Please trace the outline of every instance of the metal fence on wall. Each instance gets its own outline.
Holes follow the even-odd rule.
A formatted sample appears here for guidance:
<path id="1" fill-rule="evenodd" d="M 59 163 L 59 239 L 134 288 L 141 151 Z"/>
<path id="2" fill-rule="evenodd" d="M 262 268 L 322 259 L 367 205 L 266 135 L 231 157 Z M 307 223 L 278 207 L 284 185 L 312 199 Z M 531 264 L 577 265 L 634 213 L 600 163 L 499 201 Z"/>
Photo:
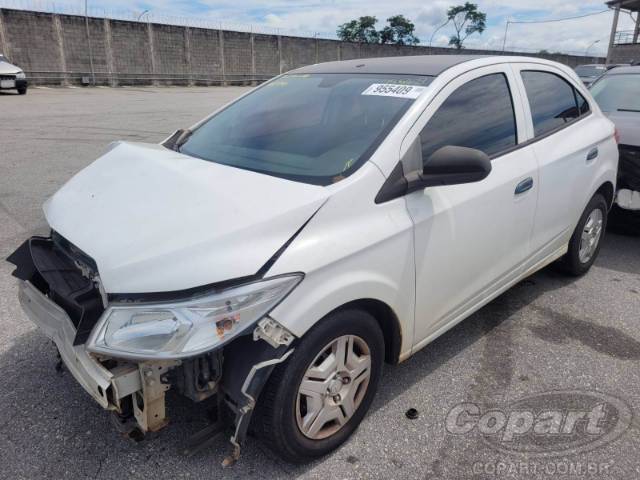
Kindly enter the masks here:
<path id="1" fill-rule="evenodd" d="M 177 16 L 149 10 L 115 9 L 92 6 L 91 0 L 85 13 L 84 2 L 80 0 L 75 3 L 61 2 L 49 0 L 0 0 L 0 8 L 31 11 L 36 12 L 82 16 L 86 14 L 90 17 L 146 23 L 152 23 L 197 28 L 243 32 L 248 33 L 310 37 L 317 37 L 329 39 L 337 39 L 336 32 L 320 32 L 301 29 L 275 27 L 259 24 L 231 22 L 207 17 L 183 16 Z"/>
<path id="2" fill-rule="evenodd" d="M 74 5 L 42 0 L 0 0 L 0 47 L 8 57 L 25 69 L 34 83 L 49 84 L 87 84 L 104 85 L 143 84 L 255 84 L 288 70 L 312 63 L 335 60 L 381 56 L 464 53 L 499 54 L 524 53 L 508 48 L 504 51 L 466 49 L 462 52 L 444 47 L 380 45 L 343 42 L 312 32 L 289 31 L 182 17 L 159 16 L 151 12 L 111 11 L 89 8 L 85 17 L 81 2 Z M 527 53 L 572 65 L 601 60 L 566 54 L 553 54 L 531 51 Z"/>
<path id="3" fill-rule="evenodd" d="M 138 22 L 170 25 L 188 27 L 262 34 L 305 37 L 338 40 L 336 30 L 328 31 L 314 31 L 289 27 L 285 28 L 253 23 L 239 23 L 216 19 L 206 16 L 176 16 L 150 10 L 115 9 L 111 8 L 96 7 L 88 0 L 86 12 L 83 0 L 78 0 L 74 3 L 51 0 L 0 0 L 0 8 L 82 16 L 86 14 L 91 17 Z M 544 48 L 526 47 L 519 45 L 506 45 L 505 50 L 510 52 L 535 54 L 548 50 Z M 498 39 L 494 45 L 470 45 L 470 49 L 477 49 L 502 50 L 502 41 Z M 549 53 L 583 56 L 585 51 L 558 49 Z M 448 47 L 447 44 L 433 43 L 439 47 Z M 419 43 L 424 47 L 427 43 Z"/>

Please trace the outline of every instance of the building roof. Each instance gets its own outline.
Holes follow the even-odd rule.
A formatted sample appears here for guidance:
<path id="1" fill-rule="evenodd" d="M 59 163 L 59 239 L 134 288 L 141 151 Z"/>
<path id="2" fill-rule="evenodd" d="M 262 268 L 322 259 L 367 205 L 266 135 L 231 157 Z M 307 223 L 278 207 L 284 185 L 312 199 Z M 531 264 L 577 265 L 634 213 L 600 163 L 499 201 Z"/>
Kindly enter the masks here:
<path id="1" fill-rule="evenodd" d="M 640 0 L 610 0 L 605 3 L 610 7 L 619 7 L 626 10 L 635 11 L 640 11 Z"/>
<path id="2" fill-rule="evenodd" d="M 310 73 L 359 73 L 382 74 L 400 74 L 436 76 L 449 68 L 464 62 L 488 57 L 480 55 L 425 55 L 419 56 L 384 57 L 380 58 L 365 58 L 350 60 L 321 63 L 302 67 L 287 73 L 305 74 Z"/>

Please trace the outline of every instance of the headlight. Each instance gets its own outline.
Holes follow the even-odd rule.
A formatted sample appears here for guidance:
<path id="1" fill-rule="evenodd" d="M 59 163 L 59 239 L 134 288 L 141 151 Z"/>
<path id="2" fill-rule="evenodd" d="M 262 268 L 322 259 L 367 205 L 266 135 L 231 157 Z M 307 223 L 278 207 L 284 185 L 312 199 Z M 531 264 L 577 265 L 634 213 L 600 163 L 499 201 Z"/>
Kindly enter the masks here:
<path id="1" fill-rule="evenodd" d="M 22 71 L 17 73 L 15 78 L 18 79 L 25 79 L 26 77 L 25 73 Z"/>
<path id="2" fill-rule="evenodd" d="M 174 359 L 192 356 L 204 353 L 222 345 L 232 338 L 253 325 L 275 307 L 303 278 L 302 274 L 293 274 L 254 282 L 181 302 L 131 305 L 113 305 L 107 308 L 90 336 L 87 345 L 89 351 L 122 358 L 143 359 Z"/>

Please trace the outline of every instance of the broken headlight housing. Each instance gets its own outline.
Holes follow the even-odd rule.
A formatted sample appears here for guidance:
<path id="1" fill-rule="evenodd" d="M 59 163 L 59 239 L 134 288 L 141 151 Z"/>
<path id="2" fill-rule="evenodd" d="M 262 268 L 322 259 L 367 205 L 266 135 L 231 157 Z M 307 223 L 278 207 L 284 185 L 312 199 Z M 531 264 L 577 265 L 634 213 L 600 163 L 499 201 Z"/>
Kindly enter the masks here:
<path id="1" fill-rule="evenodd" d="M 272 278 L 242 285 L 214 293 L 179 302 L 147 304 L 114 304 L 108 307 L 92 332 L 87 345 L 89 351 L 119 358 L 142 359 L 176 359 L 194 356 L 213 350 L 253 325 L 262 318 L 290 293 L 303 278 L 303 274 L 291 274 Z"/>

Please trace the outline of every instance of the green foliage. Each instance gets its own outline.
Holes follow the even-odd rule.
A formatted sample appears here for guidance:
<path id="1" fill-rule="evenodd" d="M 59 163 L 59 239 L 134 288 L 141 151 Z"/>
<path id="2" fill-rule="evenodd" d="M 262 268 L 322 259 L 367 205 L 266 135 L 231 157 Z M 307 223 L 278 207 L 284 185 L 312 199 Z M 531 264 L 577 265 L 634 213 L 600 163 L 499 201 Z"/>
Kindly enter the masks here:
<path id="1" fill-rule="evenodd" d="M 386 19 L 389 25 L 384 27 L 380 32 L 380 43 L 387 43 L 399 45 L 415 45 L 419 43 L 419 39 L 414 35 L 415 25 L 409 20 L 402 15 L 396 15 Z"/>
<path id="2" fill-rule="evenodd" d="M 415 45 L 419 43 L 419 39 L 414 35 L 415 25 L 409 20 L 402 15 L 396 15 L 387 19 L 388 25 L 379 31 L 374 27 L 378 20 L 373 16 L 363 16 L 356 20 L 352 20 L 339 26 L 337 31 L 338 39 L 345 41 L 367 43 L 386 43 L 400 45 Z"/>
<path id="3" fill-rule="evenodd" d="M 456 33 L 450 37 L 449 44 L 459 49 L 463 48 L 464 41 L 471 35 L 475 33 L 481 34 L 486 28 L 486 13 L 479 11 L 478 5 L 466 1 L 464 5 L 455 6 L 448 9 L 447 14 L 448 20 L 453 23 Z"/>
<path id="4" fill-rule="evenodd" d="M 337 34 L 340 39 L 344 41 L 368 43 L 378 43 L 380 39 L 380 33 L 375 29 L 375 25 L 378 19 L 374 16 L 363 16 L 356 20 L 352 20 L 338 27 Z"/>

